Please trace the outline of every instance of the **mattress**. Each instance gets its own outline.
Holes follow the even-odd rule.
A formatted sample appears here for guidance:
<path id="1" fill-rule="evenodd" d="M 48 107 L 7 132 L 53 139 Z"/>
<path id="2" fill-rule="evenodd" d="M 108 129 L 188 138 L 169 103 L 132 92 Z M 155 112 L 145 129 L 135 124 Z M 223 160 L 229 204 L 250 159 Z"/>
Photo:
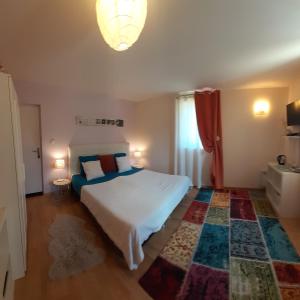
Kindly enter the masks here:
<path id="1" fill-rule="evenodd" d="M 123 253 L 129 268 L 132 270 L 137 268 L 144 258 L 142 246 L 143 242 L 148 239 L 152 233 L 159 231 L 169 216 L 180 202 L 188 190 L 191 185 L 190 179 L 185 176 L 169 175 L 146 170 L 139 171 L 141 172 L 126 176 L 119 176 L 112 180 L 92 185 L 83 186 L 81 192 L 81 200 L 87 207 L 111 239 Z"/>

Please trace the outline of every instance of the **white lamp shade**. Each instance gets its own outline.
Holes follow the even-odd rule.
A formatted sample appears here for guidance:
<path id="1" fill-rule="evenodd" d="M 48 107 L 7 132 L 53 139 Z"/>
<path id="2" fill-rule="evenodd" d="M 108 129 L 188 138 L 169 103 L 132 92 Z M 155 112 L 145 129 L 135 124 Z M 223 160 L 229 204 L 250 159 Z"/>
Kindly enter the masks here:
<path id="1" fill-rule="evenodd" d="M 147 14 L 147 0 L 97 0 L 96 5 L 97 21 L 102 35 L 107 44 L 112 48 L 118 51 L 124 51 L 134 44 L 138 39 L 144 27 Z"/>
<path id="2" fill-rule="evenodd" d="M 55 168 L 58 169 L 64 169 L 65 167 L 65 160 L 63 159 L 56 159 L 55 162 Z"/>
<path id="3" fill-rule="evenodd" d="M 134 157 L 139 158 L 143 155 L 142 154 L 141 151 L 135 151 L 134 153 Z"/>

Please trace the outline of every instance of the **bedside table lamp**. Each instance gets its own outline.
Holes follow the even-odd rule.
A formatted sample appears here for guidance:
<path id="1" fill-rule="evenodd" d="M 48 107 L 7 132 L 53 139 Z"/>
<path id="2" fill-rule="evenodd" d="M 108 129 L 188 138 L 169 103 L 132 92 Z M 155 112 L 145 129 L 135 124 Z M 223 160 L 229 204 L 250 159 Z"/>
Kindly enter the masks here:
<path id="1" fill-rule="evenodd" d="M 138 168 L 142 168 L 143 167 L 141 163 L 142 152 L 137 150 L 136 149 L 133 154 L 135 158 L 135 164 L 134 166 Z"/>
<path id="2" fill-rule="evenodd" d="M 63 159 L 56 159 L 55 162 L 55 168 L 58 169 L 64 169 L 65 167 L 65 160 Z"/>
<path id="3" fill-rule="evenodd" d="M 55 170 L 56 169 L 61 169 L 61 170 L 65 168 L 65 160 L 63 159 L 56 159 L 54 163 Z M 59 179 L 57 180 L 62 180 L 62 181 L 65 179 Z"/>

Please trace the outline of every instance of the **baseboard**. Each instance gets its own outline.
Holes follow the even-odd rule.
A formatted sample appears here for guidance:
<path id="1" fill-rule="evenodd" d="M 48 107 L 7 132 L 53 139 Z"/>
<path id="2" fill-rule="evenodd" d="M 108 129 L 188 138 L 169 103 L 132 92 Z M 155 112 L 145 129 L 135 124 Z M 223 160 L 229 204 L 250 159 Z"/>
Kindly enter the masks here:
<path id="1" fill-rule="evenodd" d="M 43 195 L 45 193 L 41 192 L 36 192 L 38 193 L 34 193 L 26 194 L 26 198 L 29 198 Z"/>
<path id="2" fill-rule="evenodd" d="M 237 190 L 235 189 L 244 190 L 263 190 L 266 188 L 264 187 L 259 187 L 255 188 L 241 187 L 224 186 L 222 189 L 219 190 Z M 213 186 L 203 186 L 203 188 L 207 188 L 214 189 Z M 199 188 L 195 186 L 194 186 L 191 188 Z"/>

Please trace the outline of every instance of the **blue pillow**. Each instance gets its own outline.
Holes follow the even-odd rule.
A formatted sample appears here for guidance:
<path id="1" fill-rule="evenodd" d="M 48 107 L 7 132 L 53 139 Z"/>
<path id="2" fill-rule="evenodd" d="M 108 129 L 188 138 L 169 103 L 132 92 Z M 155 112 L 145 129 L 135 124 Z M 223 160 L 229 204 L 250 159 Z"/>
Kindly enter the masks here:
<path id="1" fill-rule="evenodd" d="M 128 155 L 125 153 L 115 153 L 114 155 L 115 159 L 117 157 L 124 157 Z"/>
<path id="2" fill-rule="evenodd" d="M 80 168 L 80 175 L 84 177 L 86 176 L 82 165 L 83 162 L 94 161 L 98 160 L 98 156 L 96 155 L 92 155 L 88 156 L 79 156 Z"/>

